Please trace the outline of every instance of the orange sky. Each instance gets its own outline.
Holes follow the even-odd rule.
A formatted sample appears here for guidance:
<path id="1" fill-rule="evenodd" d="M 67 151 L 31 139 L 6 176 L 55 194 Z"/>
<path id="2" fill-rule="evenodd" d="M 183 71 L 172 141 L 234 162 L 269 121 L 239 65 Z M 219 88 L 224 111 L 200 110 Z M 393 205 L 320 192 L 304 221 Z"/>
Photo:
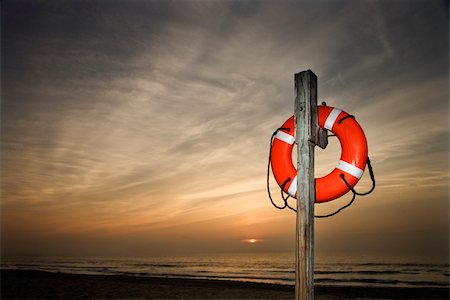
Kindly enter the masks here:
<path id="1" fill-rule="evenodd" d="M 448 61 L 448 1 L 356 2 L 352 1 L 302 2 L 187 1 L 174 3 L 167 1 L 105 3 L 100 1 L 55 3 L 7 1 L 2 7 L 2 19 L 1 196 L 1 245 L 3 255 L 36 254 L 109 254 L 132 255 L 137 254 L 258 251 L 294 251 L 295 213 L 273 209 L 266 195 L 265 176 L 270 135 L 293 113 L 293 74 L 311 68 L 319 77 L 319 99 L 354 114 L 365 131 L 377 180 L 377 189 L 370 196 L 358 199 L 352 207 L 333 218 L 316 220 L 316 243 L 318 252 L 448 255 L 448 150 L 449 146 Z M 333 169 L 339 157 L 339 144 L 332 140 L 326 150 L 316 149 L 316 174 L 321 176 Z M 315 206 L 318 214 L 330 212 L 350 201 L 348 195 L 343 199 Z M 357 189 L 366 190 L 371 186 L 366 173 Z"/>

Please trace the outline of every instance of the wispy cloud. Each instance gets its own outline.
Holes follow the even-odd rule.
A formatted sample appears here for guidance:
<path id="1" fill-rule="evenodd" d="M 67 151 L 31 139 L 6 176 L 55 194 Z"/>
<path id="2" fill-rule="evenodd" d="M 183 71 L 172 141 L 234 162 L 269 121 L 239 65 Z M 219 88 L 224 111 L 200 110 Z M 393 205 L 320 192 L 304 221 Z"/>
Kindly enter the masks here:
<path id="1" fill-rule="evenodd" d="M 67 2 L 61 4 L 8 2 L 2 12 L 5 22 L 2 106 L 2 226 L 11 233 L 30 234 L 40 231 L 58 236 L 132 234 L 135 241 L 145 236 L 163 246 L 163 234 L 194 236 L 197 229 L 204 232 L 211 247 L 217 232 L 237 242 L 253 236 L 276 248 L 277 235 L 283 240 L 289 233 L 283 228 L 293 225 L 292 215 L 272 210 L 265 194 L 265 176 L 270 135 L 293 111 L 293 73 L 310 68 L 319 76 L 319 99 L 355 114 L 366 132 L 379 186 L 367 205 L 383 211 L 394 200 L 413 202 L 427 194 L 436 195 L 435 199 L 448 197 L 448 41 L 447 15 L 443 14 L 439 3 L 407 2 L 386 3 L 379 0 L 366 3 L 352 1 L 306 2 L 272 1 L 247 2 L 163 1 L 106 3 L 100 1 L 87 3 Z M 322 174 L 332 167 L 339 155 L 339 145 L 335 144 L 318 154 L 317 169 Z M 318 210 L 326 210 L 342 204 L 338 202 L 327 206 L 321 205 Z M 358 211 L 364 216 L 370 216 L 372 209 Z M 366 177 L 359 187 L 364 188 L 370 185 Z M 319 235 L 331 228 L 319 227 Z M 432 228 L 434 220 L 425 220 Z M 240 237 L 239 228 L 246 228 Z"/>

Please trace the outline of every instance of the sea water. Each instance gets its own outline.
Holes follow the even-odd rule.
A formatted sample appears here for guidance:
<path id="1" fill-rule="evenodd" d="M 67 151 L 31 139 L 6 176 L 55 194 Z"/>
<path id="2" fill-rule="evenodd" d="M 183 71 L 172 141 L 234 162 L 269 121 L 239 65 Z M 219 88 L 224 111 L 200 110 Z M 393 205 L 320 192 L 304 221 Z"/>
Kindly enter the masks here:
<path id="1" fill-rule="evenodd" d="M 295 259 L 293 254 L 279 253 L 265 253 L 263 254 L 213 254 L 178 256 L 154 256 L 134 258 L 80 257 L 42 257 L 12 258 L 4 259 L 1 264 L 1 269 L 18 269 L 80 274 L 143 276 L 178 278 L 226 280 L 293 285 L 295 276 Z M 431 287 L 449 287 L 449 264 L 446 260 L 430 258 L 426 259 L 397 257 L 391 258 L 384 258 L 365 256 L 336 256 L 319 256 L 315 258 L 315 270 L 314 279 L 315 285 L 338 286 Z"/>

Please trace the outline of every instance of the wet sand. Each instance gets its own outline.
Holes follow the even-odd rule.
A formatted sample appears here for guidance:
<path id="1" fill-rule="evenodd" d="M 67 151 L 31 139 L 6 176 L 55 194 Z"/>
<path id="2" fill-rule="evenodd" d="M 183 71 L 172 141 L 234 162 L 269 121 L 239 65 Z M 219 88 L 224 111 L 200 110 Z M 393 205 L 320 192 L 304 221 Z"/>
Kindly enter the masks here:
<path id="1" fill-rule="evenodd" d="M 1 270 L 1 299 L 294 299 L 294 287 L 274 284 L 253 283 L 229 281 L 188 279 L 100 275 L 85 275 L 53 273 L 38 271 L 16 270 Z M 315 299 L 445 299 L 449 299 L 449 289 L 445 288 L 384 288 L 362 287 L 320 287 L 315 288 Z"/>

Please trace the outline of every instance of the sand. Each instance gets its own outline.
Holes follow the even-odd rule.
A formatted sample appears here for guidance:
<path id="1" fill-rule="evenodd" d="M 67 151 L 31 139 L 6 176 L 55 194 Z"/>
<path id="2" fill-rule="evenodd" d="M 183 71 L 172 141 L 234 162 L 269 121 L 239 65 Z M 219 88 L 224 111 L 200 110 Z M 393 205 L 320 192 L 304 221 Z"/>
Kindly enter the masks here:
<path id="1" fill-rule="evenodd" d="M 167 278 L 141 277 L 101 275 L 85 275 L 53 273 L 38 271 L 16 270 L 1 270 L 1 299 L 294 299 L 294 287 L 271 284 L 238 282 L 228 281 Z M 360 287 L 315 287 L 315 299 L 444 299 L 449 299 L 449 290 L 445 288 L 382 288 Z"/>

